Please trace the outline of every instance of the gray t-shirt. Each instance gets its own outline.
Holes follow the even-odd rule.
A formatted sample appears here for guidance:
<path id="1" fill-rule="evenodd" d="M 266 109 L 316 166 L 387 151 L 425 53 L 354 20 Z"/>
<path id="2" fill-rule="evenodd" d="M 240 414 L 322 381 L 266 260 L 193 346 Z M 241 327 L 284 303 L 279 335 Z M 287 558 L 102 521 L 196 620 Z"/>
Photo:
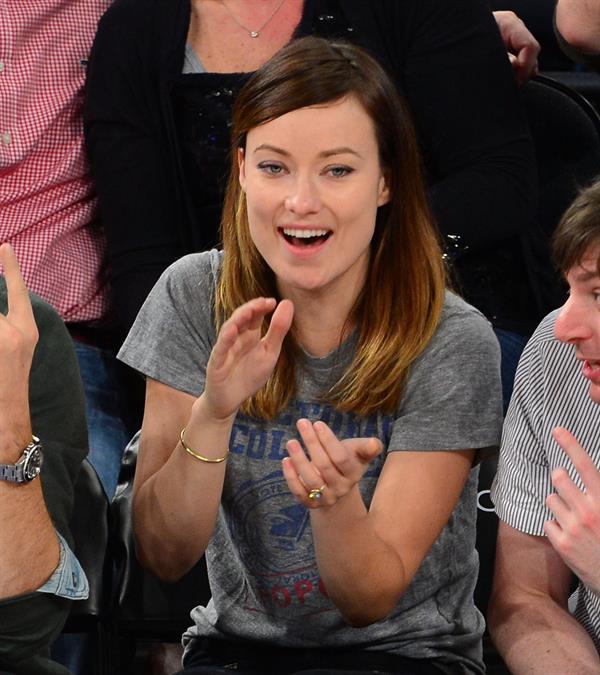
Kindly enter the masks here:
<path id="1" fill-rule="evenodd" d="M 477 470 L 471 472 L 457 506 L 398 605 L 386 618 L 362 629 L 349 626 L 327 596 L 316 562 L 307 508 L 297 503 L 287 488 L 281 467 L 286 441 L 297 436 L 295 421 L 300 417 L 327 422 L 339 438 L 378 436 L 386 450 L 370 465 L 359 487 L 368 506 L 385 459 L 389 451 L 485 449 L 498 444 L 501 426 L 501 403 L 498 344 L 488 323 L 479 312 L 451 293 L 447 293 L 441 321 L 425 352 L 413 364 L 403 397 L 395 413 L 364 416 L 340 411 L 318 399 L 349 364 L 356 344 L 352 337 L 324 358 L 307 357 L 297 377 L 297 396 L 274 420 L 255 419 L 239 413 L 233 428 L 222 499 L 215 530 L 206 552 L 212 596 L 209 606 L 195 608 L 191 614 L 195 625 L 184 634 L 184 643 L 197 636 L 257 641 L 288 647 L 354 646 L 395 653 L 414 658 L 434 658 L 448 663 L 449 672 L 456 672 L 460 662 L 467 672 L 483 672 L 480 641 L 484 623 L 471 598 L 478 570 L 475 536 Z M 144 374 L 195 396 L 203 391 L 206 364 L 216 337 L 213 315 L 214 292 L 223 254 L 213 251 L 186 256 L 167 269 L 145 303 L 118 357 Z"/>

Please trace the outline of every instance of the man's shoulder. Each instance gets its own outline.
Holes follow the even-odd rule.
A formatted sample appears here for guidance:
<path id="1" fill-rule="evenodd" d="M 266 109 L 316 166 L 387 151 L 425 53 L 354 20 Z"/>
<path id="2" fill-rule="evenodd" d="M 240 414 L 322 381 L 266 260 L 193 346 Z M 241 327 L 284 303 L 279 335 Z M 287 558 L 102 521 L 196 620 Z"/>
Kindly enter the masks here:
<path id="1" fill-rule="evenodd" d="M 520 363 L 520 369 L 530 368 L 535 366 L 541 368 L 546 378 L 551 379 L 561 378 L 568 374 L 574 374 L 579 368 L 573 345 L 562 342 L 555 336 L 554 331 L 555 323 L 560 311 L 560 307 L 548 314 L 540 323 L 529 340 L 523 352 Z"/>
<path id="2" fill-rule="evenodd" d="M 529 342 L 536 345 L 543 344 L 547 342 L 553 342 L 551 343 L 559 342 L 554 334 L 554 326 L 561 308 L 557 308 L 545 316 L 539 324 L 532 335 Z"/>

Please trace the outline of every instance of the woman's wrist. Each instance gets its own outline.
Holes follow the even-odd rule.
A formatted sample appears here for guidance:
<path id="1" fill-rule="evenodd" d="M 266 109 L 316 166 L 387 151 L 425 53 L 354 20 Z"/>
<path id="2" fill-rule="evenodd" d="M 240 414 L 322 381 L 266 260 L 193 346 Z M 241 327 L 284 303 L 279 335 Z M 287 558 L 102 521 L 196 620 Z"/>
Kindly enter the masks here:
<path id="1" fill-rule="evenodd" d="M 216 428 L 220 427 L 225 428 L 231 428 L 237 414 L 237 409 L 230 414 L 223 414 L 214 410 L 205 393 L 202 393 L 193 404 L 190 419 L 186 428 L 191 428 L 191 425 L 210 425 Z"/>
<path id="2" fill-rule="evenodd" d="M 223 460 L 228 454 L 228 446 L 232 427 L 236 414 L 220 417 L 214 413 L 206 397 L 203 393 L 193 404 L 190 418 L 184 428 L 184 439 L 180 441 L 180 445 L 188 454 L 197 458 L 202 457 L 205 462 L 216 463 Z"/>

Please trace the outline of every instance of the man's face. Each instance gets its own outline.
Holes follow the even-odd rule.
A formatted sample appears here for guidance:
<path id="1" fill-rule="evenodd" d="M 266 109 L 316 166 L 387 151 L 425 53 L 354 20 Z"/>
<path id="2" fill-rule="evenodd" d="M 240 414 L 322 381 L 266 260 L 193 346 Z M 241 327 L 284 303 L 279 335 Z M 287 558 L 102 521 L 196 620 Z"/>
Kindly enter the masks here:
<path id="1" fill-rule="evenodd" d="M 589 395 L 595 402 L 600 403 L 600 276 L 598 272 L 598 261 L 600 254 L 600 244 L 591 247 L 587 250 L 581 262 L 570 269 L 566 276 L 569 287 L 569 298 L 561 309 L 555 324 L 555 335 L 560 340 L 574 345 L 577 357 L 582 363 L 582 374 L 590 381 Z"/>

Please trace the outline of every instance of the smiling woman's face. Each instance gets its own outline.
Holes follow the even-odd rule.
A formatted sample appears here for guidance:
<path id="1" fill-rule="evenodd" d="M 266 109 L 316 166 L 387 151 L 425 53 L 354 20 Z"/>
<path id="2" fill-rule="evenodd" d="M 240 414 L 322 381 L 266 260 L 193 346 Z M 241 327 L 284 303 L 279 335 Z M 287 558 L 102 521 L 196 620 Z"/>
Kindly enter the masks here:
<path id="1" fill-rule="evenodd" d="M 250 234 L 258 250 L 276 276 L 279 291 L 285 297 L 293 296 L 299 291 L 349 293 L 355 297 L 363 286 L 369 258 L 370 244 L 374 231 L 377 208 L 388 201 L 388 191 L 380 162 L 373 122 L 356 98 L 350 97 L 323 106 L 298 109 L 253 129 L 248 133 L 245 151 L 238 151 L 240 185 L 246 194 Z"/>

